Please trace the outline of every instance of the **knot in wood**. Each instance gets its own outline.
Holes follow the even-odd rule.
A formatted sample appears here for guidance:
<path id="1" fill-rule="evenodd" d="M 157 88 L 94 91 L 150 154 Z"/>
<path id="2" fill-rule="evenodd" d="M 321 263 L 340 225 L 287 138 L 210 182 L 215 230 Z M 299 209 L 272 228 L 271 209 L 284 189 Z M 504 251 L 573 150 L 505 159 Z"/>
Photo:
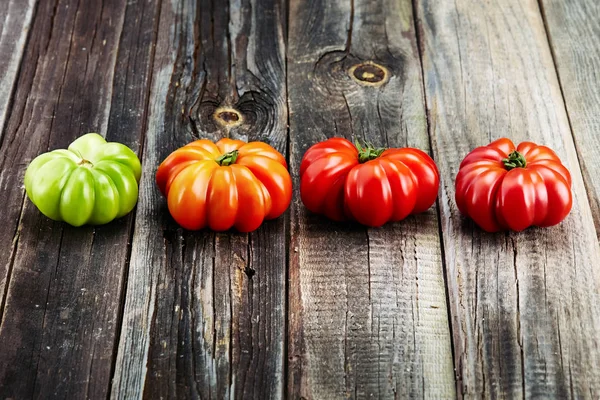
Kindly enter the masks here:
<path id="1" fill-rule="evenodd" d="M 387 68 L 370 61 L 369 61 L 352 66 L 348 71 L 351 78 L 361 85 L 372 86 L 380 86 L 387 82 L 389 74 Z"/>
<path id="2" fill-rule="evenodd" d="M 213 115 L 216 122 L 220 125 L 231 128 L 241 125 L 243 121 L 243 116 L 238 110 L 231 108 L 223 107 L 219 107 L 221 108 L 216 109 Z"/>

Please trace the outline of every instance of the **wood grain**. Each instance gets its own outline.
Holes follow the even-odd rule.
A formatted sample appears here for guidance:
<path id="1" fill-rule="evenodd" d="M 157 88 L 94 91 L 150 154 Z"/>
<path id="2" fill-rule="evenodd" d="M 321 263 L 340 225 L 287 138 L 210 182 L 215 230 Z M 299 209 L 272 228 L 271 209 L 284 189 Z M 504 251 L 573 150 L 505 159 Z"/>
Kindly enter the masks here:
<path id="1" fill-rule="evenodd" d="M 600 182 L 598 178 L 600 171 L 600 107 L 600 50 L 600 38 L 600 3 L 590 0 L 565 1 L 551 0 L 540 0 L 540 4 L 546 24 L 546 28 L 559 78 L 586 188 L 596 228 L 596 234 L 600 239 Z"/>
<path id="2" fill-rule="evenodd" d="M 11 109 L 11 100 L 18 76 L 19 68 L 30 28 L 35 7 L 35 1 L 22 2 L 16 1 L 3 2 L 0 6 L 0 53 L 3 57 L 0 57 L 0 150 L 2 146 L 2 139 L 5 128 L 6 117 Z M 8 225 L 6 232 L 12 231 L 13 235 L 1 236 L 9 242 L 0 246 L 0 300 L 0 319 L 4 308 L 4 298 L 7 281 L 9 277 L 14 249 L 17 225 L 22 202 L 17 205 L 7 210 L 9 215 L 13 217 L 11 221 L 7 218 Z M 8 184 L 0 173 L 0 189 L 6 188 Z"/>
<path id="3" fill-rule="evenodd" d="M 470 398 L 490 397 L 597 398 L 600 394 L 600 344 L 597 333 L 600 329 L 599 292 L 600 285 L 599 248 L 565 109 L 538 5 L 535 1 L 507 0 L 488 2 L 473 0 L 457 0 L 453 2 L 436 2 L 425 0 L 417 3 L 427 104 L 434 155 L 442 173 L 440 206 L 451 313 L 459 396 Z M 569 217 L 560 225 L 546 229 L 529 229 L 521 233 L 486 234 L 460 216 L 454 201 L 454 179 L 461 159 L 473 148 L 503 136 L 511 137 L 514 141 L 532 140 L 553 147 L 571 171 L 573 178 L 574 207 Z"/>
<path id="4" fill-rule="evenodd" d="M 0 5 L 0 53 L 3 57 L 0 57 L 0 144 L 3 136 L 6 118 L 10 110 L 9 106 L 15 86 L 30 27 L 36 6 L 37 0 L 5 0 Z M 0 293 L 3 291 L 0 287 Z"/>
<path id="5" fill-rule="evenodd" d="M 289 302 L 289 371 L 288 394 L 289 398 L 361 398 L 454 397 L 454 380 L 436 209 L 378 229 L 366 229 L 355 224 L 333 223 L 305 211 L 297 190 L 292 209 Z M 332 136 L 369 140 L 376 145 L 417 147 L 429 151 L 420 64 L 410 1 L 298 1 L 291 3 L 288 42 L 288 85 L 290 112 L 291 168 L 297 175 L 302 155 L 311 145 Z M 389 79 L 379 86 L 367 85 L 351 78 L 352 68 L 363 62 L 373 62 L 388 70 Z M 300 185 L 295 175 L 295 188 Z"/>
<path id="6" fill-rule="evenodd" d="M 283 28 L 286 12 L 282 2 L 246 0 L 226 2 L 182 0 L 163 3 L 158 32 L 140 198 L 133 241 L 123 324 L 112 390 L 113 398 L 279 398 L 283 396 L 285 316 L 286 234 L 285 218 L 269 221 L 252 234 L 196 232 L 182 231 L 169 216 L 165 201 L 158 192 L 154 179 L 157 165 L 171 152 L 198 137 L 215 140 L 225 136 L 250 140 L 265 140 L 285 154 L 287 145 L 287 117 Z M 237 126 L 219 124 L 214 114 L 221 107 L 235 108 L 244 120 Z"/>
<path id="7" fill-rule="evenodd" d="M 131 216 L 101 227 L 74 228 L 45 218 L 24 196 L 22 181 L 26 166 L 35 156 L 50 149 L 63 148 L 82 133 L 94 131 L 139 150 L 142 136 L 153 31 L 152 10 L 157 3 L 148 2 L 130 7 L 119 1 L 81 3 L 77 1 L 61 0 L 41 2 L 35 18 L 15 92 L 14 102 L 0 150 L 0 201 L 7 206 L 0 217 L 0 254 L 11 253 L 0 333 L 0 398 L 105 398 L 109 390 L 114 349 L 118 332 L 123 277 L 128 255 L 128 244 L 132 223 Z"/>

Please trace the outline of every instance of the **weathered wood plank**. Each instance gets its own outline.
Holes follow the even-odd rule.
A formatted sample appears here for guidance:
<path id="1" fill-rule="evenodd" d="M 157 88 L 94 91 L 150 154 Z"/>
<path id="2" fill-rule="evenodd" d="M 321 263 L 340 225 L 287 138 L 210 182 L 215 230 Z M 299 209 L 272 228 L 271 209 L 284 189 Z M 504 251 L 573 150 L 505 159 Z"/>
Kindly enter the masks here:
<path id="1" fill-rule="evenodd" d="M 489 397 L 598 398 L 600 393 L 600 312 L 598 308 L 600 283 L 599 248 L 562 98 L 538 5 L 534 0 L 504 0 L 496 2 L 469 0 L 442 2 L 424 0 L 417 3 L 427 103 L 434 154 L 442 173 L 440 206 L 451 311 L 459 396 L 471 398 Z M 556 150 L 573 175 L 574 206 L 571 215 L 560 225 L 546 229 L 530 229 L 521 233 L 486 234 L 460 216 L 454 201 L 454 181 L 460 161 L 472 148 L 506 135 L 517 141 L 530 140 L 545 144 Z"/>
<path id="2" fill-rule="evenodd" d="M 322 399 L 329 398 L 454 397 L 454 378 L 436 210 L 378 229 L 368 229 L 352 224 L 334 224 L 304 210 L 297 191 L 292 210 L 289 300 L 289 369 L 288 398 Z M 290 115 L 291 169 L 297 174 L 302 156 L 310 145 L 333 136 L 366 139 L 377 145 L 394 146 L 411 146 L 429 150 L 420 66 L 410 1 L 328 1 L 297 1 L 291 3 L 289 24 L 288 81 Z M 351 67 L 370 60 L 389 70 L 389 80 L 379 87 L 364 85 L 350 78 Z M 295 175 L 295 188 L 300 185 Z"/>
<path id="3" fill-rule="evenodd" d="M 35 9 L 37 0 L 5 0 L 0 5 L 0 56 L 0 98 L 0 144 L 1 142 L 6 118 L 10 110 L 9 106 L 15 86 L 30 27 Z M 0 282 L 0 293 L 4 292 L 3 291 Z M 4 280 L 4 273 L 1 279 Z"/>
<path id="4" fill-rule="evenodd" d="M 0 147 L 1 149 L 6 117 L 10 111 L 10 103 L 18 75 L 20 65 L 31 24 L 36 1 L 32 0 L 26 2 L 18 1 L 3 2 L 0 6 L 0 56 L 0 104 Z M 14 234 L 16 234 L 17 216 L 10 226 L 13 230 L 13 237 L 5 237 L 10 241 L 10 245 L 0 246 L 0 300 L 0 317 L 1 317 L 4 304 L 4 295 L 14 250 Z M 20 212 L 21 201 L 16 205 L 9 211 Z M 2 180 L 0 174 L 0 188 L 5 188 L 6 183 Z"/>
<path id="5" fill-rule="evenodd" d="M 0 153 L 0 202 L 7 206 L 0 216 L 0 251 L 3 255 L 13 247 L 4 311 L 0 328 L 0 398 L 105 398 L 109 390 L 113 357 L 118 333 L 124 272 L 128 254 L 128 242 L 133 220 L 131 216 L 101 227 L 74 228 L 48 220 L 23 196 L 22 181 L 26 166 L 39 153 L 67 145 L 80 134 L 93 130 L 139 150 L 143 130 L 152 44 L 154 39 L 153 20 L 158 4 L 153 1 L 127 4 L 121 1 L 87 2 L 61 0 L 40 3 L 24 58 L 12 108 Z"/>
<path id="6" fill-rule="evenodd" d="M 598 177 L 600 173 L 600 105 L 600 26 L 600 3 L 591 0 L 562 1 L 558 0 L 539 0 L 546 23 L 546 27 L 554 57 L 578 156 L 596 228 L 596 234 L 600 239 L 600 181 Z"/>
<path id="7" fill-rule="evenodd" d="M 185 232 L 169 217 L 165 200 L 160 196 L 154 181 L 155 168 L 170 152 L 200 136 L 215 140 L 224 136 L 253 140 L 266 140 L 285 154 L 287 143 L 287 118 L 283 23 L 287 11 L 279 0 L 246 0 L 226 2 L 180 0 L 163 3 L 158 32 L 141 190 L 133 241 L 123 324 L 112 392 L 114 398 L 149 398 L 172 397 L 201 398 L 281 398 L 283 394 L 285 314 L 286 236 L 285 218 L 267 222 L 257 231 L 248 235 L 236 233 Z M 232 107 L 242 114 L 243 120 L 238 127 L 220 123 L 214 117 L 218 107 Z"/>

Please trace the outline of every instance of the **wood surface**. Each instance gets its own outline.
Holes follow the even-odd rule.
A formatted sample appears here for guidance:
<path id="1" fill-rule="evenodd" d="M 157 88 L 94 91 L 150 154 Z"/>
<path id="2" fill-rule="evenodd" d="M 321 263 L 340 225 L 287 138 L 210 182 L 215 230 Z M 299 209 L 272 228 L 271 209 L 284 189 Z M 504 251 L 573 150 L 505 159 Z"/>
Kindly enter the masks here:
<path id="1" fill-rule="evenodd" d="M 0 203 L 7 205 L 0 217 L 0 238 L 9 238 L 0 242 L 3 269 L 8 266 L 6 285 L 2 286 L 2 321 L 0 327 L 0 398 L 105 398 L 109 390 L 116 339 L 120 326 L 121 292 L 128 255 L 128 242 L 133 221 L 132 215 L 105 226 L 76 228 L 47 219 L 25 198 L 22 183 L 26 166 L 35 156 L 50 149 L 63 148 L 81 134 L 94 131 L 139 150 L 145 118 L 144 108 L 147 96 L 148 59 L 154 34 L 151 9 L 153 3 L 128 7 L 121 1 L 90 2 L 85 4 L 77 1 L 62 0 L 55 2 L 40 2 L 35 16 L 16 87 L 0 153 Z"/>
<path id="2" fill-rule="evenodd" d="M 285 154 L 287 146 L 287 117 L 284 46 L 284 23 L 287 10 L 278 0 L 226 2 L 184 0 L 162 4 L 155 57 L 140 197 L 133 240 L 124 315 L 112 393 L 113 398 L 262 398 L 282 398 L 284 377 L 286 254 L 286 216 L 267 222 L 252 234 L 196 232 L 184 232 L 168 215 L 166 204 L 155 185 L 154 176 L 158 164 L 172 151 L 197 138 L 217 139 L 224 137 L 266 141 Z M 236 126 L 217 119 L 221 107 L 237 110 L 240 124 Z"/>
<path id="3" fill-rule="evenodd" d="M 29 31 L 36 6 L 37 0 L 3 0 L 0 5 L 0 56 L 0 99 L 0 144 L 1 142 L 6 118 L 9 110 L 10 110 L 9 103 L 12 97 L 28 36 Z"/>
<path id="4" fill-rule="evenodd" d="M 600 280 L 598 155 L 600 38 L 599 6 L 593 0 L 452 0 L 136 0 L 130 1 L 0 0 L 0 202 L 4 207 L 0 216 L 0 398 L 149 398 L 357 399 L 366 398 L 600 398 Z M 267 141 L 288 157 L 296 191 L 289 211 L 250 234 L 184 231 L 173 221 L 153 179 L 158 165 L 170 152 L 199 137 L 217 140 L 222 137 Z M 300 200 L 298 169 L 303 153 L 313 144 L 334 135 L 365 140 L 381 146 L 413 146 L 431 153 L 442 176 L 439 201 L 427 212 L 376 230 L 350 223 L 334 223 L 306 211 Z M 544 143 L 556 150 L 573 175 L 574 208 L 570 216 L 557 227 L 487 235 L 459 214 L 454 201 L 454 181 L 460 161 L 472 149 L 501 136 Z M 79 135 L 93 131 L 132 147 L 144 162 L 138 208 L 128 216 L 102 227 L 75 228 L 43 217 L 25 195 L 22 180 L 29 161 L 45 151 L 65 147 Z"/>
<path id="5" fill-rule="evenodd" d="M 600 3 L 593 0 L 564 1 L 560 0 L 540 0 L 541 11 L 545 21 L 546 29 L 555 63 L 578 156 L 596 229 L 596 234 L 600 239 L 600 181 L 598 177 L 600 173 L 600 110 L 600 39 Z"/>
<path id="6" fill-rule="evenodd" d="M 292 207 L 289 300 L 289 370 L 288 397 L 313 399 L 362 398 L 454 397 L 454 380 L 436 209 L 378 229 L 367 229 L 355 224 L 331 222 L 304 210 L 297 190 Z M 333 136 L 370 141 L 377 146 L 412 146 L 428 151 L 429 147 L 419 58 L 411 1 L 323 1 L 291 1 L 288 43 L 288 87 L 290 112 L 291 164 L 295 187 L 299 187 L 298 172 L 302 155 L 312 144 Z M 369 62 L 377 64 L 388 70 L 388 77 L 374 86 L 352 78 L 353 67 Z"/>
<path id="7" fill-rule="evenodd" d="M 417 3 L 426 97 L 434 155 L 442 174 L 440 207 L 454 348 L 458 395 L 467 398 L 495 397 L 596 398 L 600 395 L 600 310 L 596 307 L 599 299 L 600 277 L 598 243 L 561 92 L 538 4 L 534 1 L 508 0 L 485 2 L 474 0 L 457 0 L 453 2 L 437 2 L 426 0 Z M 454 178 L 461 160 L 471 149 L 506 135 L 517 142 L 529 140 L 547 145 L 555 149 L 573 176 L 574 207 L 570 215 L 561 225 L 546 229 L 533 228 L 520 233 L 486 234 L 459 215 L 454 199 Z"/>
<path id="8" fill-rule="evenodd" d="M 10 101 L 15 87 L 28 33 L 31 25 L 35 2 L 28 2 L 10 1 L 2 3 L 0 10 L 0 54 L 3 54 L 0 58 L 0 152 L 2 148 L 2 138 L 5 128 L 5 119 L 12 105 Z M 0 245 L 0 319 L 4 308 L 5 298 L 5 291 L 12 266 L 17 234 L 17 227 L 22 201 L 19 202 L 6 210 L 8 214 L 5 220 L 7 225 L 2 237 L 6 241 Z M 4 192 L 9 185 L 8 174 L 0 172 L 0 187 Z"/>

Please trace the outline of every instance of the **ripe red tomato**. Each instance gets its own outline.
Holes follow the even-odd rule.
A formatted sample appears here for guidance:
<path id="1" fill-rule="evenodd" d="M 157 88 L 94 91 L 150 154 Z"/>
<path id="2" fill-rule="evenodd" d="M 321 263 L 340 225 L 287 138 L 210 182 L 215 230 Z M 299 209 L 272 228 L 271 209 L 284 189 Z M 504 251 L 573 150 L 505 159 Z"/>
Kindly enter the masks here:
<path id="1" fill-rule="evenodd" d="M 456 190 L 455 199 L 460 212 L 470 217 L 483 229 L 489 232 L 511 229 L 515 231 L 521 231 L 533 225 L 543 227 L 559 224 L 568 214 L 572 208 L 571 176 L 554 151 L 545 146 L 539 146 L 531 142 L 523 142 L 516 147 L 508 138 L 501 138 L 486 146 L 476 148 L 468 154 L 462 162 L 455 183 Z"/>
<path id="2" fill-rule="evenodd" d="M 303 158 L 300 169 L 301 186 L 300 190 L 302 201 L 309 210 L 337 221 L 348 220 L 355 220 L 362 224 L 374 227 L 380 226 L 389 221 L 399 221 L 411 214 L 422 212 L 431 207 L 437 196 L 439 181 L 438 170 L 433 160 L 423 151 L 413 148 L 377 149 L 370 147 L 356 146 L 344 138 L 332 138 L 315 145 L 308 149 Z"/>
<path id="3" fill-rule="evenodd" d="M 171 153 L 159 167 L 156 176 L 156 181 L 162 193 L 167 197 L 169 210 L 174 219 L 184 228 L 191 230 L 197 230 L 208 226 L 211 230 L 222 231 L 235 227 L 238 231 L 247 232 L 257 229 L 265 219 L 272 219 L 281 215 L 290 204 L 292 193 L 292 185 L 285 158 L 275 149 L 263 142 L 246 142 L 224 138 L 215 143 L 208 140 L 197 140 Z"/>

